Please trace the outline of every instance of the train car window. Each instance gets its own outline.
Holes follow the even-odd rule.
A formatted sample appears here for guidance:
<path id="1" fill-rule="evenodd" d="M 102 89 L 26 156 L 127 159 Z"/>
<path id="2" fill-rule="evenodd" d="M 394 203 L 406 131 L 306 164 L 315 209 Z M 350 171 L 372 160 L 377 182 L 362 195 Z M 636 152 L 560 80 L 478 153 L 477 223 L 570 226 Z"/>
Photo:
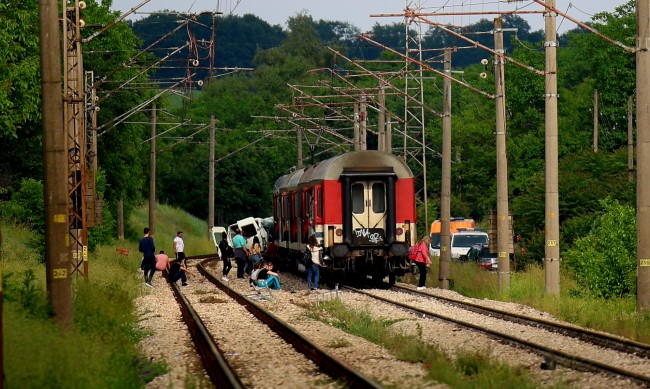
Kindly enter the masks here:
<path id="1" fill-rule="evenodd" d="M 301 193 L 300 191 L 296 193 L 294 197 L 294 206 L 295 214 L 293 214 L 297 217 L 301 216 L 302 212 L 301 207 Z"/>
<path id="2" fill-rule="evenodd" d="M 323 192 L 321 187 L 319 187 L 317 191 L 317 195 L 318 207 L 317 214 L 319 218 L 322 218 L 323 216 Z"/>
<path id="3" fill-rule="evenodd" d="M 289 212 L 290 205 L 289 207 L 290 201 L 290 196 L 291 195 L 287 194 L 285 195 L 284 196 L 284 201 L 283 214 L 285 218 L 288 218 L 290 214 L 289 215 L 290 210 Z"/>
<path id="4" fill-rule="evenodd" d="M 352 212 L 356 214 L 360 214 L 364 213 L 365 209 L 364 202 L 365 204 L 365 188 L 363 183 L 354 183 L 351 187 Z"/>
<path id="5" fill-rule="evenodd" d="M 383 213 L 385 210 L 385 188 L 384 183 L 373 183 L 372 188 L 372 200 L 373 198 L 372 207 L 374 213 Z"/>
<path id="6" fill-rule="evenodd" d="M 304 200 L 305 200 L 306 207 L 303 208 L 303 212 L 305 217 L 310 219 L 313 218 L 313 202 L 312 191 L 308 190 L 304 192 L 305 196 Z"/>

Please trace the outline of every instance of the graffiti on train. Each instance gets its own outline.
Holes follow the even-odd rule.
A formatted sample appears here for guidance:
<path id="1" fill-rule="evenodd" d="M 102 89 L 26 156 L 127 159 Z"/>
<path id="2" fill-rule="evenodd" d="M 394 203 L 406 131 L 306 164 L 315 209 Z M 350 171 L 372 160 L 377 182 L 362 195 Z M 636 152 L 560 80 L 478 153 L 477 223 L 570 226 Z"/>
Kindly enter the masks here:
<path id="1" fill-rule="evenodd" d="M 354 240 L 359 243 L 364 242 L 375 244 L 383 243 L 384 239 L 384 233 L 383 229 L 369 228 L 358 228 L 354 230 Z"/>

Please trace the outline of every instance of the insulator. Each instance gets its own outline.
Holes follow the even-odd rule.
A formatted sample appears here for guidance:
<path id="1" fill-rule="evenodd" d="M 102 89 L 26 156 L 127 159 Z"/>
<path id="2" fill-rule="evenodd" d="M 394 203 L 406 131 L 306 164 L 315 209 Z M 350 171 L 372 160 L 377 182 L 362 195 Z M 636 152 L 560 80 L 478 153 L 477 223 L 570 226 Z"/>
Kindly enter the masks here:
<path id="1" fill-rule="evenodd" d="M 85 21 L 82 19 L 80 19 L 79 22 L 79 26 L 80 28 L 84 28 L 85 26 Z"/>
<path id="2" fill-rule="evenodd" d="M 192 62 L 193 67 L 194 66 L 198 66 L 199 65 L 199 61 L 198 59 L 194 59 Z"/>
<path id="3" fill-rule="evenodd" d="M 481 64 L 483 65 L 487 65 L 488 64 L 488 60 L 484 58 L 484 59 L 481 60 Z"/>
<path id="4" fill-rule="evenodd" d="M 87 5 L 84 1 L 80 1 L 79 4 L 79 9 L 83 10 L 84 9 L 88 6 Z"/>
<path id="5" fill-rule="evenodd" d="M 487 78 L 487 73 L 485 72 L 481 72 L 480 74 L 480 78 L 485 79 Z"/>
<path id="6" fill-rule="evenodd" d="M 200 86 L 201 86 L 205 83 L 201 80 L 199 80 L 198 82 L 197 80 L 197 85 Z"/>

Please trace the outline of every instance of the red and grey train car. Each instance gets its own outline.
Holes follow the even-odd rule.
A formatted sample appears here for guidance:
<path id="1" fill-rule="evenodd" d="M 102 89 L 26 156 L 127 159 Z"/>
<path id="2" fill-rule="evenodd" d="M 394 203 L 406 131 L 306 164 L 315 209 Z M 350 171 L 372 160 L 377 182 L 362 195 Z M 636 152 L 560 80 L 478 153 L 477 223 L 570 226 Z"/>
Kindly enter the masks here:
<path id="1" fill-rule="evenodd" d="M 282 257 L 294 261 L 301 257 L 310 236 L 314 234 L 324 249 L 324 270 L 334 272 L 346 279 L 362 279 L 371 274 L 374 280 L 381 280 L 388 275 L 390 283 L 394 283 L 395 276 L 404 274 L 408 267 L 408 247 L 414 244 L 417 237 L 415 229 L 416 217 L 414 179 L 412 172 L 402 159 L 390 153 L 370 150 L 349 152 L 292 172 L 279 178 L 275 183 L 273 211 L 275 224 L 274 238 Z"/>

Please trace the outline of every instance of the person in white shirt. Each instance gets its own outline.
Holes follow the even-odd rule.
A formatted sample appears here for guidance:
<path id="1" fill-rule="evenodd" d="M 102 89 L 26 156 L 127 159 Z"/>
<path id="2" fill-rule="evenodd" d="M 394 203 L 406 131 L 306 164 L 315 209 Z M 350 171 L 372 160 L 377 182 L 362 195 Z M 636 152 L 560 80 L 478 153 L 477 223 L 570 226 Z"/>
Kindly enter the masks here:
<path id="1" fill-rule="evenodd" d="M 178 231 L 176 236 L 173 241 L 173 246 L 177 262 L 185 259 L 183 233 L 182 231 Z"/>
<path id="2" fill-rule="evenodd" d="M 319 246 L 316 238 L 313 234 L 309 239 L 309 243 L 307 244 L 307 248 L 311 253 L 311 263 L 307 263 L 307 280 L 308 286 L 310 290 L 319 290 L 320 268 L 322 265 L 320 261 L 320 256 L 321 258 L 323 248 Z"/>

